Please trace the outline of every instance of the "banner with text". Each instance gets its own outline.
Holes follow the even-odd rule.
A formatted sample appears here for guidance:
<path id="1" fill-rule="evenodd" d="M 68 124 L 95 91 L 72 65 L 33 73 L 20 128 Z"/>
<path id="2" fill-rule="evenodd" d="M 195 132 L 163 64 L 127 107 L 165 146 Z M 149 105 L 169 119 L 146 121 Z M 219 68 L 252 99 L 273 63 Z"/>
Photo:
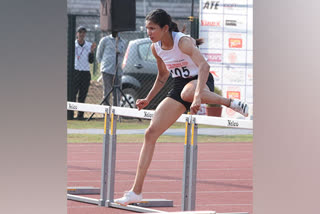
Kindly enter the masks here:
<path id="1" fill-rule="evenodd" d="M 213 76 L 215 80 L 215 85 L 222 90 L 224 97 L 241 99 L 249 104 L 249 118 L 252 118 L 253 106 L 253 65 L 252 61 L 253 45 L 252 33 L 253 31 L 253 0 L 226 0 L 212 1 L 200 0 L 199 29 L 199 38 L 204 38 L 204 43 L 199 48 L 201 52 L 206 58 L 210 66 L 210 72 Z M 235 118 L 242 118 L 242 115 L 228 108 L 223 108 L 222 117 Z"/>

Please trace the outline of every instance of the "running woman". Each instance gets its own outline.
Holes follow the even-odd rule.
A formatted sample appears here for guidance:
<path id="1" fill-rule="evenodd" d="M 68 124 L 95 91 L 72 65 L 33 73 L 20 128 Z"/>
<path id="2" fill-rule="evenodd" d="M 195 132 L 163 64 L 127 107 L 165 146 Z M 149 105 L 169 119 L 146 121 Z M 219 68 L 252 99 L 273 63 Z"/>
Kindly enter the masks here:
<path id="1" fill-rule="evenodd" d="M 139 110 L 145 108 L 161 89 L 164 85 L 169 77 L 170 73 L 174 79 L 174 84 L 173 89 L 169 92 L 167 97 L 162 101 L 156 109 L 150 124 L 145 133 L 144 142 L 140 154 L 135 180 L 131 190 L 127 191 L 122 198 L 115 199 L 115 202 L 125 206 L 132 203 L 139 203 L 142 199 L 142 189 L 145 177 L 153 156 L 156 142 L 159 136 L 171 126 L 186 110 L 190 110 L 190 114 L 196 114 L 200 108 L 201 103 L 214 104 L 219 104 L 230 108 L 246 117 L 248 116 L 248 105 L 240 100 L 225 98 L 214 93 L 214 81 L 213 77 L 209 72 L 210 66 L 200 52 L 197 46 L 203 44 L 201 39 L 196 40 L 180 32 L 179 31 L 176 23 L 171 20 L 171 16 L 165 11 L 161 9 L 156 9 L 148 14 L 146 18 L 146 25 L 147 33 L 152 42 L 151 48 L 152 52 L 156 59 L 158 68 L 158 74 L 153 86 L 146 98 L 137 100 L 136 105 Z"/>

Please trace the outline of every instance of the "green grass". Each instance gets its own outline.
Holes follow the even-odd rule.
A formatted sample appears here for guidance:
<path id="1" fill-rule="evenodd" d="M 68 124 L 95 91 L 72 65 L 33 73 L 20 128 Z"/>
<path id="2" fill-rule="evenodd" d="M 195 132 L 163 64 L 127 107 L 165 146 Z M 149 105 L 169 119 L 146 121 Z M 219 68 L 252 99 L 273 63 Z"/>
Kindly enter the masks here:
<path id="1" fill-rule="evenodd" d="M 91 79 L 94 81 L 98 81 L 97 80 L 100 76 L 101 75 L 100 68 L 100 63 L 95 62 L 96 64 L 96 70 L 94 73 L 94 64 L 90 64 Z"/>
<path id="2" fill-rule="evenodd" d="M 103 119 L 93 119 L 89 121 L 85 121 L 69 120 L 67 122 L 67 127 L 70 129 L 103 129 L 104 125 L 104 123 Z M 138 119 L 122 119 L 121 122 L 117 122 L 117 129 L 145 129 L 149 126 L 150 120 L 143 120 L 139 121 Z M 169 128 L 185 128 L 185 124 L 183 123 L 175 123 Z M 215 126 L 203 125 L 199 125 L 199 128 L 212 128 Z"/>
<path id="3" fill-rule="evenodd" d="M 253 140 L 253 136 L 251 135 L 245 135 L 223 136 L 213 136 L 199 135 L 197 139 L 198 139 L 198 143 L 211 142 L 211 143 L 220 142 L 252 142 Z M 85 134 L 68 134 L 67 141 L 69 143 L 102 143 L 103 141 L 103 135 Z M 124 142 L 129 143 L 142 143 L 143 141 L 144 135 L 140 135 L 136 134 L 137 135 L 117 135 L 117 142 L 120 143 Z M 173 142 L 184 143 L 185 138 L 183 137 L 185 136 L 170 136 L 164 135 L 166 136 L 160 136 L 160 137 L 157 142 Z"/>
<path id="4" fill-rule="evenodd" d="M 198 143 L 205 142 L 253 142 L 253 135 L 245 135 L 223 136 L 212 136 L 198 135 Z M 103 129 L 104 125 L 104 119 L 93 119 L 89 121 L 67 120 L 67 127 L 70 129 Z M 103 140 L 103 135 L 85 134 L 68 134 L 67 139 L 69 143 L 101 143 Z M 149 120 L 143 120 L 139 121 L 138 119 L 123 119 L 117 123 L 117 129 L 146 129 L 151 121 Z M 133 135 L 117 135 L 117 142 L 133 142 L 131 143 L 143 142 L 144 135 L 138 134 Z M 184 136 L 172 136 L 164 135 L 159 138 L 157 142 L 177 142 L 184 143 Z M 175 123 L 169 128 L 185 128 L 185 123 Z M 214 126 L 203 125 L 199 125 L 199 128 L 213 128 Z"/>

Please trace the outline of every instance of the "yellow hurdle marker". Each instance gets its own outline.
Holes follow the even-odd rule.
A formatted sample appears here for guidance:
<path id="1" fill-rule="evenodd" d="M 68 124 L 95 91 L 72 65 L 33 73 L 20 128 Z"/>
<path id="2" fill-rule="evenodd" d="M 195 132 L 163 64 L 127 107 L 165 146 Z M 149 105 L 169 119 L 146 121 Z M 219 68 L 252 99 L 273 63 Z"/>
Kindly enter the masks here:
<path id="1" fill-rule="evenodd" d="M 113 125 L 114 121 L 114 114 L 112 111 L 111 116 L 111 135 L 113 135 L 113 127 L 114 123 Z"/>
<path id="2" fill-rule="evenodd" d="M 194 143 L 194 128 L 195 124 L 193 122 L 192 124 L 191 137 L 191 144 L 193 147 Z"/>

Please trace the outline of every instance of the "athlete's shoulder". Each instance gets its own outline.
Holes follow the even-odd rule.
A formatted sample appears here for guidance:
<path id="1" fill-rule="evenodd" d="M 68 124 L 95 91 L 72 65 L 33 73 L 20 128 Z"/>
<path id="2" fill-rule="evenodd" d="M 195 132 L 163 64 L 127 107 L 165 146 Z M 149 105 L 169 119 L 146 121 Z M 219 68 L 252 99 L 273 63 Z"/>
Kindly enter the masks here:
<path id="1" fill-rule="evenodd" d="M 185 36 L 180 39 L 178 43 L 178 47 L 182 53 L 189 55 L 194 51 L 192 50 L 196 47 L 195 44 L 194 39 L 191 37 Z"/>
<path id="2" fill-rule="evenodd" d="M 157 51 L 157 43 L 151 43 L 151 46 L 150 47 L 153 54 L 156 58 L 159 58 Z"/>
<path id="3" fill-rule="evenodd" d="M 185 42 L 190 40 L 191 41 L 192 41 L 192 37 L 190 37 L 190 35 L 185 34 L 181 32 L 175 32 L 175 36 L 176 40 L 180 43 L 180 41 Z"/>
<path id="4" fill-rule="evenodd" d="M 194 44 L 194 40 L 193 38 L 188 36 L 183 36 L 185 37 L 181 37 L 179 41 L 178 45 L 180 49 L 184 47 L 193 47 L 195 43 Z"/>

